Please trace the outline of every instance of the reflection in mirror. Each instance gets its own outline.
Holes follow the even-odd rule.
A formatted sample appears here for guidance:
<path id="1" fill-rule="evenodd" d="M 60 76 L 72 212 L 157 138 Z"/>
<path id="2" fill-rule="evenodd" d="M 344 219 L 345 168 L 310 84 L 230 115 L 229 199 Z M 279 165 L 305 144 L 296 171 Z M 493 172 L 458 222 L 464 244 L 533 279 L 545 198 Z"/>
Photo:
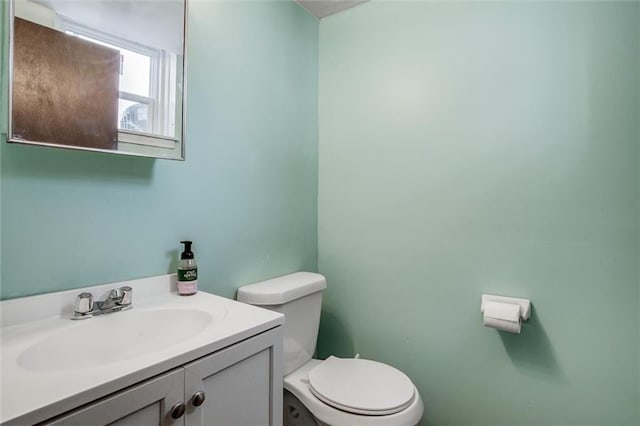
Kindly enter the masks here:
<path id="1" fill-rule="evenodd" d="M 13 0 L 10 16 L 10 142 L 24 143 L 176 159 L 183 159 L 183 127 L 184 45 L 186 2 L 178 0 Z"/>

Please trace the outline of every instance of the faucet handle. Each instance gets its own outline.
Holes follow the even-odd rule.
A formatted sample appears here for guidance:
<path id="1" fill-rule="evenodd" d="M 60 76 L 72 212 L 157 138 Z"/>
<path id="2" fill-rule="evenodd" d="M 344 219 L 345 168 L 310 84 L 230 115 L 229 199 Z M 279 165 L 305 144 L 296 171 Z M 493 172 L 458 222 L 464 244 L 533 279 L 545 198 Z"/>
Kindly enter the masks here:
<path id="1" fill-rule="evenodd" d="M 121 299 L 117 304 L 119 305 L 126 306 L 131 305 L 132 302 L 133 292 L 132 288 L 128 286 L 124 286 L 119 288 L 119 292 Z"/>
<path id="2" fill-rule="evenodd" d="M 93 310 L 93 295 L 88 292 L 84 292 L 79 294 L 76 298 L 75 302 L 74 311 L 77 314 L 83 315 L 88 313 Z"/>

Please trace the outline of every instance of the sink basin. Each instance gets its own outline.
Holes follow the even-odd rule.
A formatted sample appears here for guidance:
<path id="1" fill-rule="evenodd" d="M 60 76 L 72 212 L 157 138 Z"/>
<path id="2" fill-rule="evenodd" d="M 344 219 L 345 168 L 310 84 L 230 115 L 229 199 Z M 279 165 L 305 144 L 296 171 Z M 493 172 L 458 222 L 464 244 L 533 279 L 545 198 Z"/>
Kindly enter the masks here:
<path id="1" fill-rule="evenodd" d="M 177 373 L 176 369 L 282 325 L 284 321 L 283 315 L 203 291 L 187 297 L 179 296 L 176 291 L 176 274 L 161 275 L 0 301 L 0 425 L 23 425 L 40 424 L 79 407 L 168 372 Z M 99 300 L 112 290 L 125 286 L 134 290 L 133 309 L 106 314 L 78 321 L 71 320 L 75 300 L 80 292 L 90 292 Z M 185 385 L 179 373 L 162 378 L 175 378 L 177 387 Z M 281 352 L 275 351 L 268 356 L 278 356 Z M 171 396 L 176 389 L 173 385 L 164 389 L 172 389 Z"/>
<path id="2" fill-rule="evenodd" d="M 26 348 L 17 358 L 17 364 L 26 369 L 36 371 L 51 371 L 74 370 L 93 367 L 122 361 L 162 350 L 185 341 L 200 333 L 214 322 L 213 316 L 206 311 L 194 309 L 177 309 L 137 310 L 132 310 L 109 314 L 80 321 L 69 321 L 68 326 L 62 330 L 54 333 Z"/>

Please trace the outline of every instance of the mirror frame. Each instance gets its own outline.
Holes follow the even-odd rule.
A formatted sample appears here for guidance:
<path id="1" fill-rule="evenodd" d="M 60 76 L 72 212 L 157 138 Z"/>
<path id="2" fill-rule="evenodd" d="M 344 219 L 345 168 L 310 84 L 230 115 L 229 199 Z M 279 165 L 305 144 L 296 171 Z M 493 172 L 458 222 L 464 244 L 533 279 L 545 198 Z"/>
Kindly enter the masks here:
<path id="1" fill-rule="evenodd" d="M 14 75 L 13 71 L 14 53 L 14 32 L 15 0 L 7 0 L 7 5 L 3 5 L 5 17 L 4 21 L 8 28 L 6 44 L 2 50 L 7 51 L 7 83 L 8 87 L 7 94 L 7 129 L 6 142 L 25 145 L 43 146 L 64 149 L 105 153 L 141 157 L 185 161 L 185 139 L 187 92 L 187 68 L 188 0 L 180 0 L 184 3 L 182 49 L 182 78 L 179 96 L 181 106 L 180 121 L 180 129 L 175 139 L 146 133 L 131 132 L 131 134 L 153 139 L 164 140 L 177 140 L 180 145 L 179 150 L 170 151 L 174 155 L 168 156 L 161 147 L 147 146 L 148 152 L 143 153 L 116 149 L 115 150 L 58 144 L 44 141 L 33 141 L 13 138 L 13 85 Z"/>

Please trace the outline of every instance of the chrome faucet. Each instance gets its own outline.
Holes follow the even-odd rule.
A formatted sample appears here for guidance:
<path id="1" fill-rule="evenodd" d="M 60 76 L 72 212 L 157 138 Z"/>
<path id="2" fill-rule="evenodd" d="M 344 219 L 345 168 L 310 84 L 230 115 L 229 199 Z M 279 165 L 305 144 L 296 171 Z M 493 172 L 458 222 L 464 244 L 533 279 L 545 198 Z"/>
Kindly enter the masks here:
<path id="1" fill-rule="evenodd" d="M 133 295 L 132 288 L 128 286 L 124 286 L 117 289 L 112 289 L 108 294 L 104 300 L 94 302 L 92 293 L 86 292 L 81 293 L 76 297 L 73 316 L 70 318 L 75 320 L 84 319 L 103 314 L 129 309 L 132 307 L 132 297 Z"/>

